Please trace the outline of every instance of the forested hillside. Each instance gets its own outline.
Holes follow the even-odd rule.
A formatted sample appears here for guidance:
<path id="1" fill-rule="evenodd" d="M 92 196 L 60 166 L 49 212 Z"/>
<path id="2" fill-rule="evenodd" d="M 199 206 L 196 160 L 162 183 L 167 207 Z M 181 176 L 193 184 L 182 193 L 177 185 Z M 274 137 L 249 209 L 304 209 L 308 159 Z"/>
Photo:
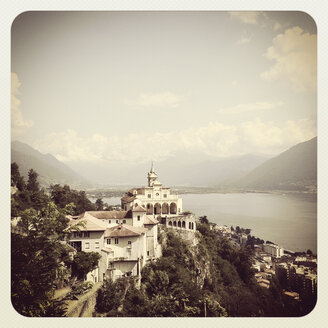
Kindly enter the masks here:
<path id="1" fill-rule="evenodd" d="M 28 177 L 28 171 L 32 168 L 39 174 L 39 183 L 43 186 L 47 187 L 51 184 L 69 184 L 69 185 L 77 188 L 86 187 L 90 187 L 91 183 L 79 175 L 69 167 L 56 159 L 52 154 L 43 154 L 28 145 L 18 141 L 11 142 L 11 163 L 15 162 L 19 166 L 21 174 L 26 178 Z"/>
<path id="2" fill-rule="evenodd" d="M 239 185 L 245 188 L 250 188 L 262 190 L 272 190 L 276 189 L 283 190 L 299 190 L 303 191 L 310 190 L 316 190 L 317 182 L 317 139 L 316 137 L 308 141 L 298 144 L 277 156 L 267 161 L 255 169 L 239 181 Z"/>
<path id="3" fill-rule="evenodd" d="M 251 265 L 251 248 L 234 249 L 228 240 L 220 238 L 215 232 L 211 231 L 208 224 L 199 223 L 197 237 L 199 242 L 195 247 L 188 244 L 173 231 L 162 233 L 160 238 L 164 240 L 164 249 L 163 256 L 156 261 L 149 264 L 142 270 L 142 279 L 140 288 L 136 288 L 132 278 L 122 278 L 114 282 L 108 280 L 98 292 L 96 311 L 97 316 L 155 317 L 224 317 L 228 316 L 239 317 L 262 316 L 276 317 L 302 315 L 310 311 L 311 307 L 300 308 L 282 298 L 282 290 L 277 280 L 273 279 L 270 289 L 262 288 L 256 283 Z"/>

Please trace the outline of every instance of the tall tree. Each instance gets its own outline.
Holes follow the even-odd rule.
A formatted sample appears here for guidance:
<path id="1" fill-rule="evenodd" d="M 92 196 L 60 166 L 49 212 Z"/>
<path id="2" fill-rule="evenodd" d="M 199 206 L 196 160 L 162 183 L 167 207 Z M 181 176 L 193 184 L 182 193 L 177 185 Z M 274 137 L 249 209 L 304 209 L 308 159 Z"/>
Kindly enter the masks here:
<path id="1" fill-rule="evenodd" d="M 38 177 L 38 173 L 32 169 L 30 169 L 28 173 L 28 178 L 27 189 L 32 192 L 38 192 L 40 188 L 39 187 L 39 183 L 37 179 Z"/>
<path id="2" fill-rule="evenodd" d="M 104 207 L 104 203 L 101 198 L 98 198 L 95 203 L 96 209 L 98 211 L 102 211 Z"/>
<path id="3" fill-rule="evenodd" d="M 37 317 L 46 316 L 60 316 L 64 314 L 64 306 L 62 303 L 53 301 L 55 286 L 54 282 L 58 276 L 58 271 L 62 269 L 64 259 L 68 257 L 68 249 L 62 242 L 76 227 L 68 228 L 68 223 L 67 214 L 72 213 L 72 207 L 68 206 L 64 209 L 58 209 L 54 203 L 49 203 L 39 211 L 32 208 L 25 210 L 20 213 L 20 219 L 17 225 L 22 229 L 20 234 L 13 233 L 11 239 L 11 291 L 12 303 L 15 309 L 21 314 L 25 316 Z"/>
<path id="4" fill-rule="evenodd" d="M 14 163 L 11 163 L 11 186 L 16 186 L 19 191 L 23 191 L 25 188 L 25 183 L 24 179 L 20 174 L 18 165 L 15 161 Z"/>

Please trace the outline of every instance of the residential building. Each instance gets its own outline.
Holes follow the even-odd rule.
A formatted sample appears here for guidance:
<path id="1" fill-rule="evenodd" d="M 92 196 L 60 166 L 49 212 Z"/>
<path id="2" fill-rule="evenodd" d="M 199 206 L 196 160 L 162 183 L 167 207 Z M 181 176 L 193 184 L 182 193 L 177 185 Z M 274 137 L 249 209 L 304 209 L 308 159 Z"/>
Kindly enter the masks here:
<path id="1" fill-rule="evenodd" d="M 272 256 L 276 258 L 279 258 L 284 255 L 284 250 L 280 246 L 273 244 L 264 244 L 263 246 L 263 250 L 268 253 Z"/>

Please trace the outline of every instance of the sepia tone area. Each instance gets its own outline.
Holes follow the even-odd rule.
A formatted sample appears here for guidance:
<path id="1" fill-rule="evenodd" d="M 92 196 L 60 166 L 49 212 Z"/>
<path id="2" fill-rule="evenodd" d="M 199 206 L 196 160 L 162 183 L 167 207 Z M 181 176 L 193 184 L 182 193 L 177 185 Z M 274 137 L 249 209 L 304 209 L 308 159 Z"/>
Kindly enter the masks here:
<path id="1" fill-rule="evenodd" d="M 317 28 L 312 18 L 304 12 L 219 11 L 205 12 L 96 12 L 30 12 L 15 17 L 11 33 L 11 302 L 17 312 L 28 317 L 297 317 L 310 313 L 316 304 L 317 295 Z"/>

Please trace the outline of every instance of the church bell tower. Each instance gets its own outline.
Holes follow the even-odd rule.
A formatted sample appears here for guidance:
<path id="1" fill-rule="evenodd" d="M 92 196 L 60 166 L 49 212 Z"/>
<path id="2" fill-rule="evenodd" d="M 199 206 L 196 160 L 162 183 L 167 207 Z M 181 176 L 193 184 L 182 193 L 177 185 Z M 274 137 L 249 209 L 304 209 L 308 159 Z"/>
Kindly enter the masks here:
<path id="1" fill-rule="evenodd" d="M 153 167 L 153 163 L 152 161 L 150 172 L 149 170 L 148 177 L 148 187 L 152 187 L 157 180 L 158 176 L 157 175 L 154 171 Z"/>

